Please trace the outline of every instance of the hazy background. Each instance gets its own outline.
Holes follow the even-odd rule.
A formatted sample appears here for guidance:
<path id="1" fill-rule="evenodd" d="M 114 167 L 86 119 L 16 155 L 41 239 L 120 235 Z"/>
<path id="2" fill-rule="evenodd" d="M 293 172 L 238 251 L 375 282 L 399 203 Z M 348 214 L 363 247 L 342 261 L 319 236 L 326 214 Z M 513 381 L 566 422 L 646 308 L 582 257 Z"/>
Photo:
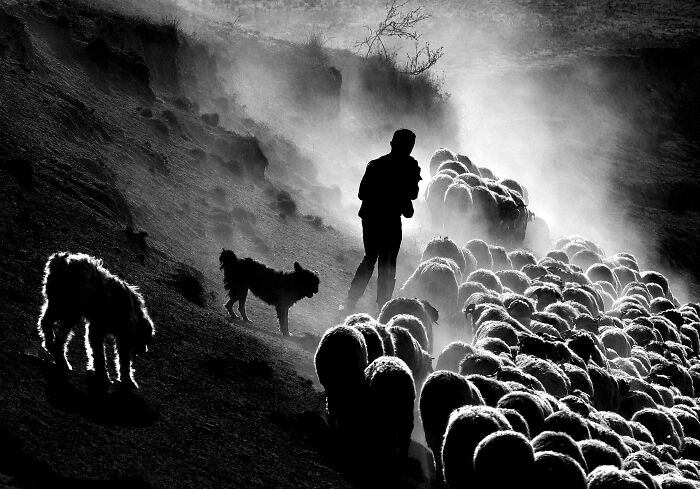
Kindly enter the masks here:
<path id="1" fill-rule="evenodd" d="M 391 134 L 397 125 L 408 125 L 419 134 L 414 155 L 423 167 L 424 185 L 428 178 L 427 163 L 430 155 L 439 145 L 467 155 L 478 165 L 491 168 L 500 178 L 514 178 L 529 189 L 530 208 L 548 222 L 553 238 L 567 234 L 581 234 L 601 244 L 610 255 L 622 250 L 634 253 L 648 266 L 675 275 L 681 301 L 688 298 L 685 289 L 694 285 L 686 270 L 698 259 L 696 251 L 688 250 L 693 256 L 669 259 L 667 233 L 648 228 L 649 221 L 673 228 L 668 217 L 648 212 L 647 208 L 666 207 L 668 188 L 657 188 L 654 173 L 673 171 L 677 154 L 662 154 L 664 146 L 685 144 L 688 135 L 676 127 L 675 106 L 647 107 L 657 91 L 673 91 L 673 87 L 655 87 L 670 80 L 663 70 L 650 71 L 638 49 L 677 49 L 696 36 L 700 26 L 697 2 L 527 1 L 410 2 L 406 8 L 423 5 L 433 16 L 417 28 L 433 46 L 444 46 L 445 55 L 432 71 L 454 112 L 438 123 L 389 113 L 384 117 L 362 109 L 366 93 L 357 87 L 361 76 L 348 53 L 358 51 L 352 46 L 383 18 L 386 2 L 369 0 L 283 1 L 175 0 L 171 2 L 192 15 L 179 15 L 182 29 L 205 37 L 223 26 L 243 29 L 250 37 L 285 40 L 303 48 L 313 38 L 332 51 L 322 61 L 339 69 L 343 76 L 338 113 L 296 111 L 288 91 L 289 67 L 265 63 L 239 45 L 231 46 L 233 63 L 222 64 L 221 78 L 226 89 L 251 118 L 265 122 L 272 131 L 290 139 L 315 168 L 313 177 L 325 190 L 322 198 L 296 184 L 303 204 L 325 213 L 328 221 L 354 232 L 358 230 L 356 190 L 366 162 L 388 151 Z M 432 229 L 425 210 L 419 204 L 415 218 L 405 224 L 420 245 L 440 230 Z M 687 160 L 672 179 L 698 183 L 696 140 L 683 155 Z M 674 216 L 692 227 L 698 214 Z M 411 43 L 395 44 L 400 60 Z M 168 1 L 158 3 L 167 15 Z M 276 178 L 291 180 L 282 170 Z"/>

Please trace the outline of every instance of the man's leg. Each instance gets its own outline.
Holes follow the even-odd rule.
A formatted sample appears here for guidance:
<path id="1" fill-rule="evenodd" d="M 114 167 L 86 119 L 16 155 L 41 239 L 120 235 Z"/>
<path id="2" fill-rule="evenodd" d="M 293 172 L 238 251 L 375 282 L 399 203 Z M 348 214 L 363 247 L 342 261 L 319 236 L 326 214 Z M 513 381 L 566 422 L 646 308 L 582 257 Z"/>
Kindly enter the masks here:
<path id="1" fill-rule="evenodd" d="M 387 223 L 382 238 L 379 255 L 379 264 L 377 288 L 377 304 L 380 310 L 384 304 L 391 299 L 395 286 L 395 277 L 397 260 L 402 238 L 401 222 L 399 217 L 397 222 Z"/>
<path id="2" fill-rule="evenodd" d="M 344 305 L 344 310 L 351 310 L 363 294 L 372 275 L 379 253 L 379 249 L 380 241 L 377 236 L 379 227 L 368 221 L 363 219 L 362 221 L 363 233 L 363 241 L 365 253 L 364 257 L 357 269 L 354 277 L 351 283 Z"/>

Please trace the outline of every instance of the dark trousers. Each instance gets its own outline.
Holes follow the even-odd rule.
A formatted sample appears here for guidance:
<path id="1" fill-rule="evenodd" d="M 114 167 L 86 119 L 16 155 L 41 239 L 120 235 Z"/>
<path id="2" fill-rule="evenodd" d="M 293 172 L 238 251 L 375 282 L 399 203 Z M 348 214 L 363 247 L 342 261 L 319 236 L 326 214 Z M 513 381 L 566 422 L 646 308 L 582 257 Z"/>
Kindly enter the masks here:
<path id="1" fill-rule="evenodd" d="M 377 261 L 379 262 L 377 286 L 377 303 L 380 307 L 391 298 L 394 289 L 397 258 L 402 240 L 401 217 L 397 216 L 392 218 L 382 219 L 362 219 L 363 240 L 365 255 L 356 272 L 349 289 L 347 303 L 351 305 L 355 304 L 363 294 L 372 275 Z"/>

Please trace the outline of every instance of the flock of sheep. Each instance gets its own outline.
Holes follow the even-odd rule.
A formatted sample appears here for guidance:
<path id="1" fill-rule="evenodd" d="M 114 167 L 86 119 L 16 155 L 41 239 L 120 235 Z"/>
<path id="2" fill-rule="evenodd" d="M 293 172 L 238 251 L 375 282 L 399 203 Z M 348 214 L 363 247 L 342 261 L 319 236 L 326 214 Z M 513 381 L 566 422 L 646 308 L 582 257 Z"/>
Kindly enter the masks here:
<path id="1" fill-rule="evenodd" d="M 528 209 L 528 193 L 526 187 L 511 179 L 498 179 L 491 170 L 485 167 L 477 167 L 466 155 L 452 153 L 449 149 L 439 148 L 431 157 L 429 164 L 430 178 L 425 195 L 427 205 L 434 223 L 441 227 L 450 235 L 463 240 L 478 236 L 487 237 L 489 241 L 511 247 L 520 246 L 529 240 L 541 240 L 543 234 L 548 239 L 548 228 L 546 222 Z"/>
<path id="2" fill-rule="evenodd" d="M 421 428 L 433 457 L 437 481 L 450 489 L 492 487 L 591 488 L 700 488 L 700 406 L 695 393 L 700 391 L 700 304 L 679 304 L 663 274 L 643 270 L 634 256 L 623 252 L 608 257 L 597 244 L 579 237 L 559 239 L 543 257 L 522 249 L 510 251 L 474 238 L 463 247 L 442 236 L 429 242 L 418 267 L 395 298 L 384 306 L 376 319 L 365 313 L 354 314 L 324 333 L 315 356 L 316 372 L 326 392 L 329 423 L 338 437 L 360 437 L 376 459 L 399 466 L 405 462 L 415 422 L 419 439 Z M 446 332 L 451 340 L 433 361 L 434 327 Z"/>

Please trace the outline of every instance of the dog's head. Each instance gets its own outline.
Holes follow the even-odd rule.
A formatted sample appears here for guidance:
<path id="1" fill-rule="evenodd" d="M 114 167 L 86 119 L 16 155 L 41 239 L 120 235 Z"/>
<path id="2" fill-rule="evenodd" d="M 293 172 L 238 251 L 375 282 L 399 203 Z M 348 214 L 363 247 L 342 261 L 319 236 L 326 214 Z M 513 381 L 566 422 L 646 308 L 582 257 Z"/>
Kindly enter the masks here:
<path id="1" fill-rule="evenodd" d="M 303 269 L 299 263 L 295 261 L 294 266 L 294 274 L 299 288 L 299 292 L 304 296 L 310 298 L 318 292 L 320 281 L 317 273 L 309 270 Z"/>
<path id="2" fill-rule="evenodd" d="M 230 250 L 222 249 L 219 260 L 221 269 L 225 269 L 228 265 L 236 262 L 237 258 L 234 252 Z"/>

